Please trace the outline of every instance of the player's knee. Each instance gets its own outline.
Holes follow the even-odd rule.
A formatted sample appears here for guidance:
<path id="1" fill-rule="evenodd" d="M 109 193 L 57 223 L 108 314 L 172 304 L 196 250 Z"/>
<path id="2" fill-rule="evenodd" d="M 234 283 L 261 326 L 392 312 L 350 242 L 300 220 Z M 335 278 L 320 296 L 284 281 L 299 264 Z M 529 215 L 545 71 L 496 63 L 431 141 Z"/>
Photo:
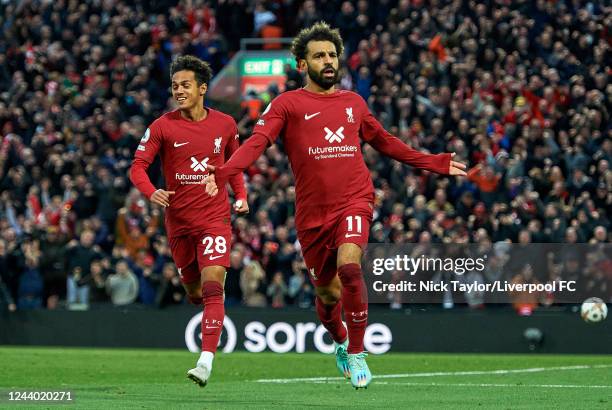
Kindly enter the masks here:
<path id="1" fill-rule="evenodd" d="M 316 293 L 320 300 L 326 305 L 332 305 L 337 303 L 341 298 L 341 286 L 325 286 L 316 288 Z"/>
<path id="2" fill-rule="evenodd" d="M 202 291 L 199 280 L 195 282 L 183 284 L 183 288 L 184 288 L 188 298 L 189 302 L 195 305 L 202 305 Z"/>
<path id="3" fill-rule="evenodd" d="M 363 252 L 360 246 L 352 243 L 346 243 L 339 246 L 337 257 L 337 265 L 339 268 L 344 265 L 351 264 L 360 264 Z"/>
<path id="4" fill-rule="evenodd" d="M 339 302 L 340 298 L 340 292 L 337 293 L 339 294 L 329 293 L 323 293 L 318 296 L 321 300 L 324 305 L 334 305 Z"/>
<path id="5" fill-rule="evenodd" d="M 211 267 L 206 267 L 202 270 L 202 274 L 203 282 L 207 282 L 212 281 L 222 284 L 224 283 L 226 271 L 224 267 L 218 266 L 213 266 Z"/>
<path id="6" fill-rule="evenodd" d="M 201 289 L 194 289 L 188 288 L 186 289 L 187 293 L 187 297 L 190 303 L 194 304 L 195 305 L 201 305 L 202 303 L 202 296 Z"/>
<path id="7" fill-rule="evenodd" d="M 346 253 L 339 254 L 337 258 L 337 266 L 340 267 L 351 264 L 360 264 L 361 256 L 362 255 L 357 255 L 356 253 L 350 252 L 344 252 Z"/>
<path id="8" fill-rule="evenodd" d="M 196 282 L 192 283 L 184 284 L 183 286 L 186 292 L 188 297 L 194 297 L 192 298 L 202 297 L 201 291 L 201 287 L 199 283 L 200 282 Z"/>

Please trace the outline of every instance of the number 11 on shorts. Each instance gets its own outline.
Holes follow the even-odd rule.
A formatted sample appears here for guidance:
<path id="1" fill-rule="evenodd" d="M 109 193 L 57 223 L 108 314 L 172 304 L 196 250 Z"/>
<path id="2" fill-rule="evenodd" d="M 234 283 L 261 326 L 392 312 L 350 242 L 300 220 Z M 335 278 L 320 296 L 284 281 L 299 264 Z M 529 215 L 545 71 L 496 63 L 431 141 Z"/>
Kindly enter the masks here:
<path id="1" fill-rule="evenodd" d="M 345 236 L 346 238 L 355 237 L 361 236 L 362 232 L 362 217 L 360 216 L 348 216 L 346 217 L 347 223 L 347 232 Z M 356 228 L 355 230 L 352 228 Z M 357 232 L 355 233 L 352 232 Z"/>

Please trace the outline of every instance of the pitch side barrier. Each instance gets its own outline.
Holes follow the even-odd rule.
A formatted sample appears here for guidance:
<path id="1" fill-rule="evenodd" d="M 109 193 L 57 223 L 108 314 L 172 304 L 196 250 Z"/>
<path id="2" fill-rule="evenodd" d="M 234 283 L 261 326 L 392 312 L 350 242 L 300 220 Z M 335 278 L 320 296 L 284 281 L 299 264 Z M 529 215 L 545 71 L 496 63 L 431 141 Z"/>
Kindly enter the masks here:
<path id="1" fill-rule="evenodd" d="M 612 323 L 609 319 L 597 324 L 584 323 L 574 306 L 536 310 L 530 317 L 521 317 L 513 309 L 499 305 L 478 310 L 461 307 L 450 310 L 412 305 L 396 312 L 380 306 L 372 306 L 364 346 L 372 355 L 390 352 L 439 352 L 524 353 L 534 351 L 544 353 L 612 354 Z M 201 311 L 191 305 L 163 310 L 140 308 L 115 308 L 107 307 L 85 311 L 39 310 L 0 313 L 0 345 L 27 345 L 150 348 L 172 348 L 198 351 L 200 344 L 200 331 Z M 307 309 L 228 308 L 219 349 L 224 352 L 243 351 L 257 352 L 270 351 L 279 353 L 317 351 L 331 354 L 333 346 L 323 327 L 317 322 L 315 312 Z"/>

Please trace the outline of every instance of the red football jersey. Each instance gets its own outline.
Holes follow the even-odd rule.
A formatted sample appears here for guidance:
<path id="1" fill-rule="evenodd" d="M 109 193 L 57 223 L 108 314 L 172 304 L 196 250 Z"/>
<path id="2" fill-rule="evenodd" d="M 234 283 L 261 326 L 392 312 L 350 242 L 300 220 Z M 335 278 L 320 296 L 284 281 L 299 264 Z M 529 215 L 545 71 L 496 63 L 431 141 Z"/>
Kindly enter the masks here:
<path id="1" fill-rule="evenodd" d="M 283 93 L 272 101 L 266 109 L 254 129 L 253 134 L 264 134 L 272 144 L 280 135 L 296 179 L 296 225 L 300 231 L 324 224 L 327 216 L 351 203 L 360 202 L 374 202 L 374 190 L 369 171 L 362 156 L 360 140 L 369 141 L 381 133 L 387 133 L 372 115 L 362 97 L 351 91 L 339 90 L 331 94 L 319 94 L 302 89 Z"/>
<path id="2" fill-rule="evenodd" d="M 165 211 L 166 228 L 169 237 L 180 236 L 204 229 L 221 220 L 229 221 L 230 208 L 226 186 L 219 187 L 219 195 L 212 197 L 205 193 L 204 185 L 208 172 L 207 168 L 210 163 L 217 167 L 223 164 L 239 146 L 237 127 L 232 117 L 207 107 L 208 113 L 206 118 L 197 122 L 189 121 L 183 118 L 178 110 L 167 113 L 154 121 L 146 131 L 138 146 L 130 175 L 132 181 L 143 194 L 150 197 L 156 189 L 142 170 L 146 170 L 159 152 L 166 185 L 165 190 L 177 192 L 170 199 L 170 205 Z M 238 175 L 229 180 L 237 200 L 246 199 L 246 191 L 242 175 Z"/>

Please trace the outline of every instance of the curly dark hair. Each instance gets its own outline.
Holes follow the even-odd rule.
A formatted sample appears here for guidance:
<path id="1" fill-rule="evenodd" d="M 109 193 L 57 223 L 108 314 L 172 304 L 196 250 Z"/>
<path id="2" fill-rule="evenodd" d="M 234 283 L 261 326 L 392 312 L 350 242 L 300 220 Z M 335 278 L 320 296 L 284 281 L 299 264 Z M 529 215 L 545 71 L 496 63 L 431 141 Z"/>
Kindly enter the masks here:
<path id="1" fill-rule="evenodd" d="M 170 75 L 171 79 L 176 72 L 185 70 L 194 72 L 196 81 L 198 85 L 207 84 L 209 83 L 212 77 L 212 69 L 208 63 L 192 55 L 179 56 L 175 61 L 172 62 L 170 69 Z"/>
<path id="2" fill-rule="evenodd" d="M 332 29 L 327 23 L 320 21 L 310 27 L 302 29 L 294 39 L 291 46 L 291 51 L 295 57 L 296 60 L 299 64 L 299 59 L 306 59 L 307 45 L 309 41 L 330 41 L 335 45 L 338 56 L 341 56 L 344 50 L 342 38 L 338 29 Z"/>

